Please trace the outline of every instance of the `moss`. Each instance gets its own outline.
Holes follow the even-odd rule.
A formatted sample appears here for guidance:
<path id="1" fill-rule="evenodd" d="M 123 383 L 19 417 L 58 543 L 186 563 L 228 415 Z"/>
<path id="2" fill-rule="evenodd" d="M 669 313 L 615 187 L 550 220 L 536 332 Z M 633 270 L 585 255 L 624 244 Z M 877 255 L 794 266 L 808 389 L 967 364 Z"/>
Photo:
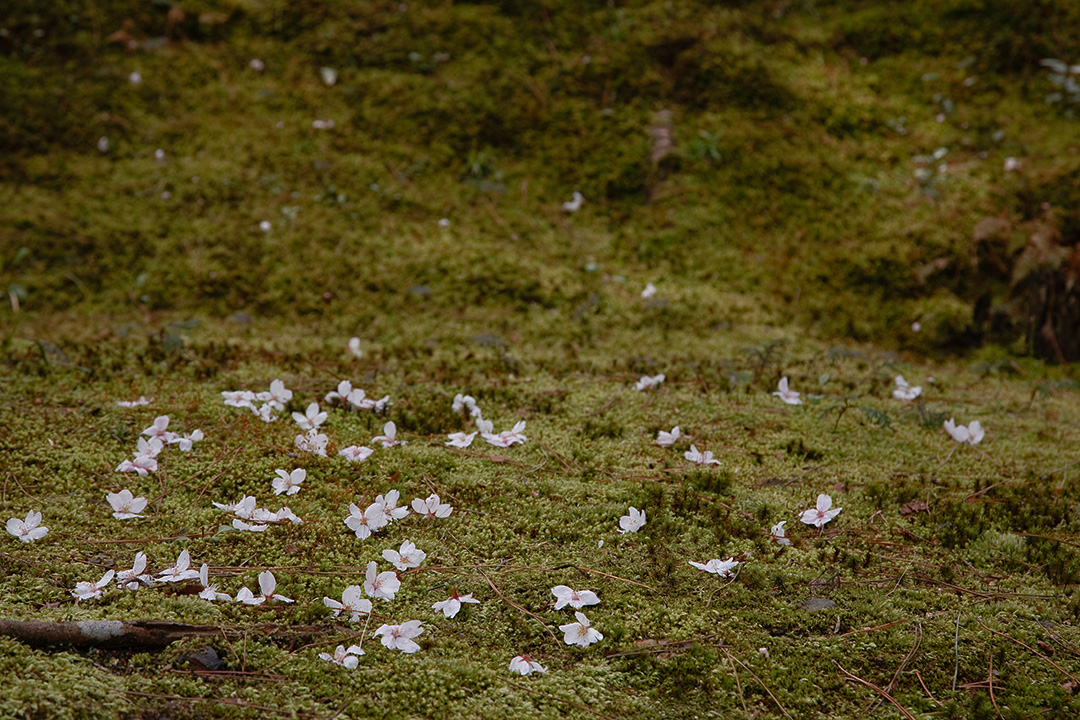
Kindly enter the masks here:
<path id="1" fill-rule="evenodd" d="M 1070 121 L 1045 103 L 1036 55 L 1078 56 L 1061 2 L 1010 25 L 1014 3 L 915 3 L 897 25 L 879 3 L 848 5 L 483 3 L 413 7 L 297 2 L 184 6 L 184 17 L 116 0 L 49 10 L 17 1 L 1 40 L 8 93 L 23 111 L 0 119 L 0 180 L 6 192 L 0 324 L 0 508 L 12 518 L 40 508 L 51 533 L 32 545 L 11 539 L 1 555 L 0 615 L 28 619 L 154 618 L 247 628 L 247 638 L 211 641 L 229 675 L 195 676 L 183 669 L 194 640 L 151 654 L 48 652 L 2 641 L 12 684 L 3 716 L 250 716 L 241 703 L 341 717 L 585 717 L 584 706 L 614 717 L 760 714 L 864 716 L 872 695 L 837 672 L 836 664 L 884 688 L 922 633 L 913 664 L 943 710 L 904 672 L 891 693 L 913 714 L 992 715 L 986 693 L 951 686 L 983 682 L 993 652 L 996 701 L 1004 713 L 1073 717 L 1080 710 L 1050 666 L 975 621 L 1038 647 L 1060 644 L 1077 616 L 1076 481 L 1063 450 L 1076 442 L 1075 370 L 1017 356 L 1019 325 L 995 329 L 976 307 L 989 282 L 1000 299 L 1010 280 L 971 232 L 983 217 L 1038 218 L 1045 199 L 1072 233 Z M 392 602 L 377 604 L 371 624 L 423 619 L 420 654 L 391 653 L 369 637 L 355 673 L 317 660 L 318 651 L 353 642 L 363 627 L 332 619 L 320 600 L 361 582 L 367 563 L 408 539 L 429 553 Z M 257 608 L 201 601 L 187 588 L 158 586 L 73 604 L 70 588 L 146 553 L 158 571 L 185 549 L 231 594 L 273 567 L 282 593 L 299 601 Z M 395 402 L 385 415 L 329 409 L 330 457 L 297 453 L 288 416 L 271 425 L 221 403 L 222 390 L 262 390 L 276 377 L 296 391 L 288 412 L 318 401 L 342 379 Z M 404 502 L 436 492 L 456 508 L 445 521 L 407 517 L 362 542 L 342 524 L 350 502 L 364 506 L 393 487 Z M 208 436 L 187 454 L 167 448 L 159 472 L 142 479 L 113 472 L 157 414 Z M 447 450 L 443 434 L 471 428 L 449 405 L 455 393 L 470 392 L 499 430 L 526 419 L 525 445 Z M 598 591 L 602 604 L 586 610 L 606 640 L 586 650 L 563 645 L 549 588 L 559 583 Z M 273 510 L 286 502 L 305 522 L 257 533 L 220 532 L 224 515 L 209 504 L 247 495 Z M 333 451 L 376 435 L 391 418 L 410 443 L 351 464 Z M 102 496 L 125 486 L 152 499 L 144 520 L 113 521 Z M 265 622 L 325 628 L 317 647 L 264 636 Z M 957 446 L 940 431 L 948 416 L 988 428 L 979 447 Z M 797 520 L 823 491 L 844 511 L 821 531 Z M 283 500 L 270 494 L 276 468 L 308 470 L 302 492 Z M 455 589 L 483 600 L 451 621 L 430 609 Z M 508 679 L 508 659 L 525 651 L 549 668 L 547 676 Z M 734 556 L 741 563 L 734 579 L 698 573 L 687 562 Z M 913 160 L 948 146 L 947 168 L 920 184 Z M 913 405 L 891 400 L 892 377 L 901 372 L 924 393 Z M 681 459 L 690 442 L 716 452 L 720 467 L 690 467 Z M 769 395 L 784 374 L 807 404 L 788 408 Z M 658 110 L 670 112 L 671 152 L 655 160 Z M 618 534 L 618 519 L 633 504 L 649 517 L 639 533 Z M 655 446 L 655 434 L 678 423 L 688 437 L 672 449 Z M 666 383 L 646 394 L 631 389 L 638 376 L 664 372 Z M 106 39 L 120 29 L 141 45 L 131 54 Z M 958 56 L 942 38 L 962 29 L 971 41 Z M 1005 155 L 1024 155 L 1024 172 L 998 173 Z M 1006 346 L 938 359 L 990 338 Z M 792 546 L 773 543 L 768 528 L 783 520 Z M 587 199 L 577 214 L 560 211 L 574 189 Z M 156 398 L 150 407 L 115 406 L 140 394 Z M 800 609 L 812 597 L 837 603 L 831 610 Z M 362 337 L 362 358 L 344 350 L 350 336 Z M 319 67 L 338 71 L 333 87 L 320 81 Z"/>

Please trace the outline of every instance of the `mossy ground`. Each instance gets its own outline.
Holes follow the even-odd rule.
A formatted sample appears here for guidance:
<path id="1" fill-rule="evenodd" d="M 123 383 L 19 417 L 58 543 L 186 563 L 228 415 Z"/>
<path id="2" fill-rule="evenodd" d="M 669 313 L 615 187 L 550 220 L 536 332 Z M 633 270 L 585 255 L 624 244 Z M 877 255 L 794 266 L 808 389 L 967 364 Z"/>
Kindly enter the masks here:
<path id="1" fill-rule="evenodd" d="M 989 216 L 1077 231 L 1075 120 L 1047 102 L 1042 57 L 1080 58 L 1078 10 L 1070 3 L 919 2 L 899 12 L 886 3 L 506 3 L 500 4 L 190 3 L 170 15 L 166 5 L 56 3 L 50 11 L 16 0 L 0 37 L 4 109 L 0 119 L 0 276 L 5 294 L 0 372 L 0 520 L 40 509 L 50 535 L 29 546 L 10 538 L 0 553 L 0 617 L 19 619 L 157 619 L 246 627 L 267 622 L 326 626 L 326 648 L 260 638 L 212 641 L 226 672 L 194 675 L 182 660 L 206 641 L 135 654 L 35 650 L 1 639 L 2 717 L 252 717 L 272 712 L 303 717 L 901 717 L 905 714 L 840 669 L 881 687 L 914 717 L 1076 717 L 1080 671 L 1077 447 L 1080 425 L 1075 369 L 1024 358 L 1023 327 L 978 319 L 979 296 L 1010 302 L 1008 273 L 995 265 L 1010 249 L 972 240 L 974 224 Z M 291 421 L 268 424 L 221 403 L 221 390 L 263 389 L 276 377 L 295 391 L 295 411 L 347 380 L 395 402 L 385 417 L 333 410 L 326 426 L 334 447 L 367 442 L 392 418 L 410 442 L 357 465 L 295 452 Z M 320 601 L 361 580 L 365 564 L 408 538 L 429 555 L 371 622 L 423 619 L 422 652 L 409 657 L 372 642 L 354 673 L 315 659 L 361 629 L 332 620 Z M 294 606 L 217 605 L 162 587 L 75 604 L 67 591 L 144 551 L 159 569 L 186 547 L 233 594 L 269 567 Z M 218 533 L 222 515 L 209 504 L 253 494 L 267 507 L 274 468 L 306 467 L 304 490 L 285 501 L 306 522 L 258 534 Z M 362 542 L 342 525 L 350 501 L 362 505 L 394 487 L 406 500 L 436 491 L 456 507 L 448 520 L 407 519 Z M 112 472 L 157 414 L 208 437 L 187 454 L 167 449 L 162 470 L 144 479 Z M 455 393 L 470 392 L 499 429 L 526 419 L 529 443 L 511 449 L 443 447 L 445 433 L 466 428 L 449 407 Z M 560 583 L 598 591 L 603 603 L 586 611 L 606 640 L 585 650 L 563 645 L 549 588 Z M 113 521 L 103 496 L 124 486 L 153 499 L 145 520 Z M 948 416 L 988 428 L 981 446 L 959 448 L 939 430 Z M 825 491 L 844 511 L 820 533 L 796 520 Z M 697 572 L 686 563 L 733 555 L 743 563 L 733 582 Z M 454 588 L 483 599 L 451 621 L 430 609 Z M 524 651 L 549 668 L 545 677 L 510 677 L 508 661 Z M 681 458 L 690 441 L 717 454 L 720 467 L 696 469 Z M 639 534 L 618 535 L 616 522 L 631 504 L 649 515 Z M 925 388 L 912 405 L 890 399 L 896 373 Z M 808 404 L 789 408 L 770 394 L 784 374 Z M 659 449 L 652 438 L 678 423 L 692 440 Z M 787 519 L 794 547 L 770 543 L 768 526 Z M 666 158 L 650 158 L 665 124 L 676 142 Z M 638 376 L 664 372 L 657 391 L 634 391 Z M 574 189 L 587 197 L 578 214 L 559 210 Z M 153 395 L 152 406 L 123 410 L 115 401 Z M 349 336 L 363 338 L 360 360 L 344 351 Z M 834 601 L 832 609 L 800 609 L 812 597 Z M 922 161 L 945 146 L 947 169 Z M 1021 157 L 1020 172 L 1003 172 L 1005 156 Z M 333 87 L 319 79 L 321 66 L 338 71 Z M 638 296 L 648 280 L 660 289 L 649 301 Z M 1004 345 L 968 350 L 992 335 Z"/>

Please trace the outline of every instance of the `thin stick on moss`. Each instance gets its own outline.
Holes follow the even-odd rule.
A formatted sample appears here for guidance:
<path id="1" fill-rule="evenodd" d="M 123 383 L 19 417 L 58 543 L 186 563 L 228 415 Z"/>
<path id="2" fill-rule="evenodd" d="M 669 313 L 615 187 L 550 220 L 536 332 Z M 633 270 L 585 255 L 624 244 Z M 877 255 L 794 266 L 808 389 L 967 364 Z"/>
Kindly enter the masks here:
<path id="1" fill-rule="evenodd" d="M 189 534 L 167 537 L 145 538 L 107 539 L 92 539 L 87 538 L 86 541 L 92 544 L 116 544 L 139 543 L 170 542 L 185 538 L 190 539 L 198 539 L 215 536 L 216 532 L 204 532 L 196 534 Z"/>
<path id="2" fill-rule="evenodd" d="M 980 626 L 994 634 L 1009 640 L 1025 648 L 1067 676 L 1074 683 L 1080 685 L 1080 679 L 1065 670 L 1059 665 L 1038 651 L 1019 640 L 1013 637 L 995 630 L 987 626 L 980 620 L 977 617 L 976 620 Z"/>
<path id="3" fill-rule="evenodd" d="M 746 705 L 745 696 L 734 662 L 730 654 L 728 654 L 728 660 L 731 667 L 738 691 L 740 702 L 746 715 L 748 720 L 752 720 L 752 717 Z"/>
<path id="4" fill-rule="evenodd" d="M 954 643 L 954 656 L 955 660 L 954 667 L 954 673 L 952 685 L 952 692 L 955 693 L 956 691 L 959 672 L 959 652 L 958 648 L 959 630 L 961 613 L 958 611 L 955 628 Z"/>
<path id="5" fill-rule="evenodd" d="M 338 644 L 349 641 L 357 637 L 358 633 L 354 630 L 348 630 L 349 634 L 343 638 L 337 637 L 330 640 L 322 640 L 305 644 L 289 652 L 282 658 L 263 669 L 262 672 L 265 673 L 290 659 L 295 655 L 307 649 Z M 363 637 L 363 632 L 366 632 L 367 624 L 366 619 L 364 629 L 359 634 L 362 645 Z M 370 614 L 367 614 L 367 619 L 370 620 Z"/>
<path id="6" fill-rule="evenodd" d="M 15 481 L 21 491 L 28 497 L 36 502 L 37 502 L 37 498 L 28 492 L 23 486 L 14 473 L 8 472 L 8 477 Z M 6 502 L 6 481 L 5 479 L 4 494 L 4 502 Z"/>
<path id="7" fill-rule="evenodd" d="M 916 623 L 914 627 L 914 633 L 915 637 L 913 645 L 911 649 L 904 658 L 892 677 L 885 689 L 889 692 L 895 692 L 898 686 L 899 677 L 903 670 L 914 657 L 920 647 L 923 633 L 921 623 Z"/>
<path id="8" fill-rule="evenodd" d="M 243 664 L 232 643 L 224 629 L 225 628 L 220 628 L 221 634 L 225 641 L 228 645 L 232 654 L 235 659 L 237 664 L 243 668 Z"/>
<path id="9" fill-rule="evenodd" d="M 935 469 L 935 473 L 940 471 L 947 463 L 951 458 L 956 451 L 960 446 L 960 444 L 954 444 L 954 445 L 939 466 Z"/>
<path id="10" fill-rule="evenodd" d="M 219 480 L 223 477 L 235 461 L 240 452 L 244 450 L 244 446 L 239 446 L 232 451 L 228 465 L 219 473 L 207 481 L 200 490 L 196 498 L 196 502 L 200 501 L 211 487 Z M 224 460 L 229 451 L 227 448 L 216 459 L 206 466 L 192 475 L 188 479 L 189 483 L 203 473 Z"/>
<path id="11" fill-rule="evenodd" d="M 989 657 L 988 680 L 989 696 L 992 704 L 999 718 L 1004 719 L 998 706 L 994 695 L 993 680 L 993 649 L 991 649 Z"/>
<path id="12" fill-rule="evenodd" d="M 505 682 L 527 692 L 554 700 L 577 708 L 599 717 L 606 718 L 609 720 L 616 720 L 611 716 L 607 715 L 585 705 L 525 686 L 508 679 L 502 678 Z"/>
<path id="13" fill-rule="evenodd" d="M 922 677 L 918 670 L 913 670 L 913 671 L 921 686 L 931 700 L 940 707 L 943 705 L 938 701 L 936 699 L 929 690 Z"/>
<path id="14" fill-rule="evenodd" d="M 609 573 L 586 567 L 573 564 L 566 564 L 550 568 L 550 572 L 562 569 L 571 568 L 579 570 L 583 572 L 597 574 L 624 582 L 643 587 L 651 591 L 656 592 L 655 588 L 643 583 Z"/>
<path id="15" fill-rule="evenodd" d="M 982 494 L 988 491 L 1005 483 L 1007 481 L 1002 481 L 987 486 L 971 494 L 964 498 L 963 502 L 969 502 L 973 499 Z"/>
<path id="16" fill-rule="evenodd" d="M 529 611 L 511 600 L 504 595 L 493 582 L 488 575 L 481 570 L 478 570 L 498 596 L 506 602 L 520 611 L 536 620 L 554 640 L 559 640 L 554 633 L 548 626 L 545 620 L 539 616 Z"/>
<path id="17" fill-rule="evenodd" d="M 122 690 L 126 694 L 141 697 L 165 700 L 172 702 L 209 703 L 215 703 L 227 706 L 257 710 L 282 715 L 293 715 L 308 718 L 318 718 L 319 714 L 301 712 L 287 709 L 271 707 L 247 702 L 238 698 L 210 698 L 188 697 L 177 695 L 169 695 L 154 693 L 148 693 L 131 690 Z"/>
<path id="18" fill-rule="evenodd" d="M 178 640 L 193 637 L 211 637 L 231 632 L 247 634 L 247 628 L 212 625 L 193 625 L 161 621 L 126 621 L 112 620 L 65 622 L 0 620 L 0 636 L 12 637 L 34 647 L 57 645 L 90 648 L 158 649 Z M 316 626 L 263 625 L 256 628 L 262 637 L 289 638 L 320 635 L 328 632 L 327 628 Z"/>
<path id="19" fill-rule="evenodd" d="M 516 461 L 506 457 L 488 455 L 483 453 L 471 452 L 458 448 L 448 447 L 447 450 L 458 454 L 477 459 L 487 460 L 494 463 L 501 464 L 505 464 L 524 469 L 529 469 L 533 472 L 538 471 L 559 475 L 568 475 L 571 471 L 561 471 L 553 468 L 549 468 L 542 466 L 534 467 L 522 462 Z"/>
<path id="20" fill-rule="evenodd" d="M 237 670 L 207 670 L 167 668 L 161 671 L 173 674 L 209 678 L 241 678 L 245 680 L 261 680 L 273 682 L 287 682 L 291 679 L 284 675 L 262 673 Z"/>
<path id="21" fill-rule="evenodd" d="M 684 640 L 671 642 L 664 640 L 658 641 L 650 638 L 636 641 L 635 644 L 641 644 L 649 642 L 656 643 L 655 645 L 634 650 L 616 653 L 605 654 L 605 659 L 654 654 L 673 653 L 689 649 L 694 645 L 719 636 L 720 632 Z M 709 643 L 710 647 L 727 648 L 727 644 L 717 644 Z"/>
<path id="22" fill-rule="evenodd" d="M 997 595 L 1001 595 L 1001 593 L 994 594 L 986 593 L 955 585 L 951 583 L 921 574 L 915 574 L 919 580 L 948 587 L 961 593 L 967 593 L 985 599 L 992 599 Z"/>
<path id="23" fill-rule="evenodd" d="M 0 553 L 0 558 L 4 558 L 11 561 L 24 564 L 34 568 L 44 575 L 51 574 L 46 569 L 26 559 L 13 556 L 6 553 Z"/>
<path id="24" fill-rule="evenodd" d="M 549 446 L 541 442 L 537 441 L 537 445 L 552 455 L 569 471 L 574 471 L 576 468 L 562 455 L 554 450 Z"/>
<path id="25" fill-rule="evenodd" d="M 842 638 L 850 635 L 874 631 L 887 628 L 905 623 L 910 622 L 912 618 L 907 618 L 905 619 L 899 620 L 884 624 L 868 628 L 859 629 L 846 632 L 837 636 L 837 638 Z"/>
<path id="26" fill-rule="evenodd" d="M 832 661 L 847 678 L 870 688 L 881 695 L 897 708 L 910 720 L 917 720 L 904 707 L 883 689 L 847 671 L 834 660 Z"/>
<path id="27" fill-rule="evenodd" d="M 739 660 L 723 646 L 720 646 L 721 651 L 731 659 L 742 667 L 758 682 L 769 696 L 776 704 L 780 710 L 789 720 L 793 720 L 792 716 L 790 715 L 761 678 L 756 675 L 746 664 Z"/>
<path id="28" fill-rule="evenodd" d="M 1043 539 L 1069 546 L 1080 548 L 1080 544 L 1066 541 L 1059 538 L 1024 532 L 1016 531 L 1013 534 L 1023 537 L 1031 537 L 1039 539 Z"/>

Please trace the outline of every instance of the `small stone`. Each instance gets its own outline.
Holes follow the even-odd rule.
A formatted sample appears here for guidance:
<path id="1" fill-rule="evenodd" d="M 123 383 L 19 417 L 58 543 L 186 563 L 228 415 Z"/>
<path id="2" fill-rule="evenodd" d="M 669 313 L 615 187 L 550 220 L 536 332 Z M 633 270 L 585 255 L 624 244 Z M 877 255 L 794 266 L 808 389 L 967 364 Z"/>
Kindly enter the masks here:
<path id="1" fill-rule="evenodd" d="M 837 604 L 833 601 L 825 598 L 809 598 L 798 604 L 798 608 L 804 610 L 811 612 L 836 608 Z"/>
<path id="2" fill-rule="evenodd" d="M 213 671 L 220 669 L 223 665 L 222 661 L 214 648 L 208 646 L 194 652 L 182 659 L 182 662 L 186 662 L 192 669 Z"/>

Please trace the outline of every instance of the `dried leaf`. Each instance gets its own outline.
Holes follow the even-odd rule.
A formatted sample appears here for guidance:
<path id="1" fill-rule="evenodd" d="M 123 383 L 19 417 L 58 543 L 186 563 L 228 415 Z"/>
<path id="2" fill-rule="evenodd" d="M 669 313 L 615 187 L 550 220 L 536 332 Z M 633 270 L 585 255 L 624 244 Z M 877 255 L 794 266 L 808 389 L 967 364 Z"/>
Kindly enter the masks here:
<path id="1" fill-rule="evenodd" d="M 903 516 L 907 516 L 920 511 L 929 511 L 929 506 L 924 500 L 914 500 L 903 505 L 900 510 L 900 514 Z"/>

